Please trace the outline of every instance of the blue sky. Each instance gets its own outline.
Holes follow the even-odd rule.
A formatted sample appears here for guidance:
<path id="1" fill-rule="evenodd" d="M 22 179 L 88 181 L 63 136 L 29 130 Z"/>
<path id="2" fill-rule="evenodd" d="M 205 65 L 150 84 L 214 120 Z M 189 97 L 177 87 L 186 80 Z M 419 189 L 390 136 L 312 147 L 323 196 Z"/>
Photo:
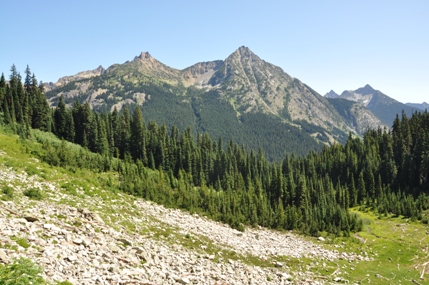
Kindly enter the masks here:
<path id="1" fill-rule="evenodd" d="M 347 90 L 353 90 L 368 84 L 401 102 L 429 102 L 429 1 L 398 1 L 394 0 L 360 1 L 273 1 L 269 0 L 259 1 L 189 1 L 133 1 L 129 0 L 113 1 L 70 0 L 54 1 L 12 1 L 0 0 L 1 13 L 0 70 L 8 77 L 13 63 L 23 75 L 28 64 L 39 80 L 56 82 L 58 78 L 85 70 L 94 69 L 101 65 L 106 68 L 115 63 L 122 63 L 145 51 L 168 66 L 179 69 L 185 68 L 198 62 L 225 59 L 239 47 L 245 45 L 261 58 L 280 67 L 290 75 L 299 79 L 323 95 L 332 89 L 338 93 Z"/>

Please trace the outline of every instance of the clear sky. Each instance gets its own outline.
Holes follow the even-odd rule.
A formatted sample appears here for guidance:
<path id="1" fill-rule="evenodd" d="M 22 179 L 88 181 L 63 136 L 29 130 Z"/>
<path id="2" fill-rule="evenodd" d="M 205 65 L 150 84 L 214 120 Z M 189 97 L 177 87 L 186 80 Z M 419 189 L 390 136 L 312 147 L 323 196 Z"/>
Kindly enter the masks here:
<path id="1" fill-rule="evenodd" d="M 40 81 L 55 82 L 61 77 L 96 68 L 100 65 L 106 68 L 115 63 L 122 63 L 147 50 L 153 57 L 173 68 L 182 69 L 202 61 L 223 60 L 241 46 L 247 46 L 262 59 L 280 67 L 288 74 L 304 82 L 322 95 L 333 89 L 337 93 L 347 90 L 354 90 L 367 84 L 401 102 L 429 102 L 429 1 L 365 0 L 317 1 L 255 0 L 240 1 L 236 0 L 198 1 L 185 0 L 155 1 L 136 0 L 104 1 L 87 0 L 15 1 L 0 0 L 0 21 L 2 28 L 0 36 L 0 71 L 8 77 L 13 63 L 23 76 L 27 63 Z"/>

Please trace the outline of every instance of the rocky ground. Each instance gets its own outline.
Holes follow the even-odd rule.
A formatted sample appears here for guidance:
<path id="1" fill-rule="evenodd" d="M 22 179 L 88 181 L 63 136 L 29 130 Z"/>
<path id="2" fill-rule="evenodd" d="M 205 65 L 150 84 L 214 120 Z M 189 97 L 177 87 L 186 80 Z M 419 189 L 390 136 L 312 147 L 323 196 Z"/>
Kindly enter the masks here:
<path id="1" fill-rule="evenodd" d="M 36 175 L 30 176 L 24 172 L 17 172 L 0 164 L 0 186 L 7 185 L 14 188 L 14 199 L 0 202 L 0 263 L 7 263 L 18 257 L 27 257 L 44 268 L 44 277 L 51 281 L 67 280 L 74 284 L 206 284 L 214 285 L 239 284 L 329 284 L 344 281 L 340 268 L 328 277 L 318 275 L 316 270 L 323 270 L 325 263 L 345 258 L 351 263 L 369 260 L 368 256 L 346 253 L 340 248 L 331 251 L 323 247 L 323 239 L 306 239 L 291 233 L 249 228 L 244 232 L 239 232 L 223 224 L 178 210 L 166 208 L 143 200 L 117 193 L 112 193 L 98 189 L 91 189 L 88 196 L 80 187 L 73 191 L 66 191 L 54 182 L 48 182 Z M 24 189 L 35 188 L 42 190 L 45 196 L 40 202 L 21 195 Z M 298 258 L 312 259 L 311 266 L 292 268 L 287 262 Z"/>

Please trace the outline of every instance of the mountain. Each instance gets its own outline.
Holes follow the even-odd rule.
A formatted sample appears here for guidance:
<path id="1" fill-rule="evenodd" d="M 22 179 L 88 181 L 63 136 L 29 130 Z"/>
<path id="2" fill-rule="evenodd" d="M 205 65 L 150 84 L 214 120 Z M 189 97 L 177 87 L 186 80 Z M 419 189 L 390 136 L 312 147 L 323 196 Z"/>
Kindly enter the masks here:
<path id="1" fill-rule="evenodd" d="M 419 109 L 424 111 L 425 110 L 429 109 L 429 104 L 425 102 L 421 103 L 407 103 L 405 104 L 413 108 Z"/>
<path id="2" fill-rule="evenodd" d="M 311 150 L 318 150 L 325 144 L 345 141 L 349 132 L 361 135 L 363 130 L 384 125 L 366 109 L 350 105 L 347 110 L 341 110 L 342 104 L 334 104 L 297 79 L 290 76 L 279 67 L 264 61 L 246 47 L 242 46 L 225 59 L 198 63 L 182 70 L 172 68 L 160 62 L 145 52 L 122 64 L 114 64 L 106 69 L 102 68 L 62 78 L 56 83 L 50 83 L 46 94 L 51 106 L 55 106 L 62 95 L 67 106 L 71 106 L 75 101 L 88 102 L 94 110 L 105 111 L 121 110 L 126 105 L 133 111 L 134 106 L 141 106 L 145 121 L 152 120 L 170 127 L 174 125 L 181 129 L 190 128 L 195 132 L 208 132 L 212 138 L 222 137 L 226 141 L 231 139 L 254 150 L 262 148 L 270 159 L 282 158 L 286 153 L 306 154 Z"/>
<path id="3" fill-rule="evenodd" d="M 331 106 L 325 99 L 310 88 L 298 80 L 290 76 L 278 67 L 262 60 L 246 47 L 241 47 L 228 57 L 223 64 L 210 80 L 209 83 L 212 88 L 216 88 L 222 96 L 233 102 L 237 110 L 240 114 L 252 112 L 266 113 L 281 117 L 283 119 L 289 119 L 290 122 L 301 121 L 328 129 L 330 128 L 349 129 L 347 125 L 338 114 L 329 110 Z"/>
<path id="4" fill-rule="evenodd" d="M 357 102 L 364 106 L 376 116 L 385 124 L 391 126 L 391 125 L 397 114 L 401 115 L 403 111 L 409 116 L 415 111 L 415 108 L 411 107 L 396 100 L 386 95 L 380 91 L 373 88 L 368 84 L 363 87 L 359 88 L 356 90 L 349 90 L 343 91 L 339 97 L 335 97 L 337 98 L 345 99 L 350 101 Z M 331 98 L 335 98 L 334 97 L 326 96 L 330 93 L 326 93 L 325 97 Z"/>
<path id="5" fill-rule="evenodd" d="M 332 90 L 330 91 L 323 96 L 326 98 L 337 98 L 341 95 L 339 95 L 335 92 Z"/>

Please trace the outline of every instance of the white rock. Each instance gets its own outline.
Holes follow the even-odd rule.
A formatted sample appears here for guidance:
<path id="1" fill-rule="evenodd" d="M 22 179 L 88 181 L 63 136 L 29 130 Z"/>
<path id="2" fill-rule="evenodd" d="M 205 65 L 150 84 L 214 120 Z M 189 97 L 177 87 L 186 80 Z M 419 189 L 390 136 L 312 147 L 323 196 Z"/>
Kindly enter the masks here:
<path id="1" fill-rule="evenodd" d="M 83 240 L 79 238 L 75 238 L 77 239 L 73 239 L 73 243 L 77 245 L 79 245 L 83 244 Z"/>

